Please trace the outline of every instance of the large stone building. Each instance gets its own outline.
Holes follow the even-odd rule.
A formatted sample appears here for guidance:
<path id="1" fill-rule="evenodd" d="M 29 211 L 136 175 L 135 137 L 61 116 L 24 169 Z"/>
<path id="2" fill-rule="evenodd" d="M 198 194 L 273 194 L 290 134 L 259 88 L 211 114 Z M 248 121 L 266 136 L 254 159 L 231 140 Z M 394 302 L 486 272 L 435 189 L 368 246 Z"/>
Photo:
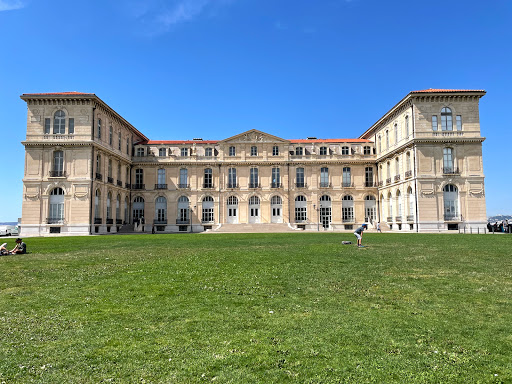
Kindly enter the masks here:
<path id="1" fill-rule="evenodd" d="M 350 230 L 364 221 L 374 224 L 378 221 L 393 231 L 444 231 L 462 228 L 483 229 L 486 223 L 485 192 L 478 104 L 485 91 L 431 89 L 411 92 L 357 139 L 284 139 L 254 129 L 223 140 L 151 141 L 94 94 L 71 92 L 21 95 L 28 106 L 25 169 L 23 183 L 22 235 L 113 233 L 143 218 L 145 232 L 167 232 L 215 230 L 236 225 L 250 230 L 258 225 L 311 230 Z"/>

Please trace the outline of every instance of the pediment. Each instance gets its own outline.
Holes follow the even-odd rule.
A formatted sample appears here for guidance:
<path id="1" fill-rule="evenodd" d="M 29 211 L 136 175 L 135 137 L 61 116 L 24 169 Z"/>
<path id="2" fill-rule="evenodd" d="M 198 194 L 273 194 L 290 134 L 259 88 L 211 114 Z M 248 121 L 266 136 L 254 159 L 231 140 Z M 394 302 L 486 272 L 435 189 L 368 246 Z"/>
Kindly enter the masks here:
<path id="1" fill-rule="evenodd" d="M 253 129 L 220 141 L 220 143 L 289 143 L 289 141 L 266 133 L 255 129 Z"/>

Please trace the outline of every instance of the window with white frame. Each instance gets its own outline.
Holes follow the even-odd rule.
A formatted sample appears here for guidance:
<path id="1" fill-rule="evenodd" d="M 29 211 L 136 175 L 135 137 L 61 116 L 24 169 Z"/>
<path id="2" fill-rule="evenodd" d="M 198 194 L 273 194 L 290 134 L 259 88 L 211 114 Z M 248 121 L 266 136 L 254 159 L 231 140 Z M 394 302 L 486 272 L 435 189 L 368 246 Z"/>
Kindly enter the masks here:
<path id="1" fill-rule="evenodd" d="M 296 147 L 295 151 L 295 155 L 298 156 L 302 156 L 303 154 L 303 147 Z"/>
<path id="2" fill-rule="evenodd" d="M 99 189 L 97 189 L 95 193 L 95 219 L 97 219 L 101 218 L 101 209 L 100 205 L 101 199 L 101 193 Z"/>
<path id="3" fill-rule="evenodd" d="M 163 168 L 159 168 L 157 171 L 157 188 L 165 188 L 167 187 L 166 182 L 166 170 Z"/>
<path id="4" fill-rule="evenodd" d="M 209 147 L 205 148 L 205 156 L 208 157 L 212 157 L 213 155 L 213 149 Z"/>
<path id="5" fill-rule="evenodd" d="M 458 190 L 456 186 L 451 184 L 447 184 L 443 189 L 444 209 L 444 220 L 454 220 L 458 219 L 459 212 L 458 203 Z"/>
<path id="6" fill-rule="evenodd" d="M 454 172 L 453 159 L 453 149 L 449 147 L 445 147 L 447 148 L 443 148 L 443 173 L 448 174 L 450 174 Z"/>
<path id="7" fill-rule="evenodd" d="M 273 167 L 272 170 L 272 183 L 271 187 L 274 188 L 279 188 L 280 186 L 280 168 L 278 167 Z"/>
<path id="8" fill-rule="evenodd" d="M 205 168 L 204 171 L 204 178 L 203 187 L 206 188 L 213 188 L 213 172 L 212 168 Z"/>
<path id="9" fill-rule="evenodd" d="M 364 146 L 363 151 L 364 155 L 371 155 L 371 147 L 369 146 Z"/>
<path id="10" fill-rule="evenodd" d="M 300 188 L 304 188 L 305 187 L 304 168 L 300 167 L 298 168 L 296 168 L 296 186 Z"/>
<path id="11" fill-rule="evenodd" d="M 188 148 L 181 148 L 181 157 L 187 157 L 188 155 Z"/>
<path id="12" fill-rule="evenodd" d="M 348 146 L 343 146 L 342 149 L 342 155 L 349 155 L 350 151 Z"/>
<path id="13" fill-rule="evenodd" d="M 249 188 L 257 188 L 259 187 L 258 168 L 254 167 L 252 168 L 250 168 L 250 175 Z"/>
<path id="14" fill-rule="evenodd" d="M 165 157 L 167 154 L 166 148 L 159 148 L 159 157 Z"/>
<path id="15" fill-rule="evenodd" d="M 295 222 L 301 223 L 307 221 L 307 202 L 305 196 L 300 195 L 295 198 Z"/>
<path id="16" fill-rule="evenodd" d="M 345 195 L 342 200 L 342 221 L 345 222 L 353 222 L 354 220 L 354 202 L 353 197 L 349 195 Z"/>
<path id="17" fill-rule="evenodd" d="M 64 152 L 60 150 L 58 150 L 53 152 L 53 171 L 52 176 L 55 177 L 60 177 L 64 176 Z"/>
<path id="18" fill-rule="evenodd" d="M 142 189 L 144 184 L 143 169 L 139 169 L 141 168 L 135 170 L 135 187 L 139 189 Z"/>
<path id="19" fill-rule="evenodd" d="M 229 156 L 236 156 L 236 147 L 234 146 L 230 146 L 229 149 Z"/>
<path id="20" fill-rule="evenodd" d="M 351 168 L 349 167 L 343 167 L 342 182 L 342 186 L 345 187 L 351 187 Z"/>
<path id="21" fill-rule="evenodd" d="M 213 197 L 209 196 L 205 196 L 202 201 L 202 222 L 205 223 L 210 223 L 214 222 L 214 201 Z"/>
<path id="22" fill-rule="evenodd" d="M 257 156 L 258 154 L 258 150 L 257 146 L 251 146 L 250 153 L 251 156 Z"/>
<path id="23" fill-rule="evenodd" d="M 328 154 L 327 149 L 327 147 L 323 146 L 321 148 L 320 146 L 320 150 L 319 152 L 321 153 L 318 153 L 322 156 L 326 156 Z"/>
<path id="24" fill-rule="evenodd" d="M 373 167 L 369 166 L 371 167 L 365 167 L 365 186 L 368 187 L 373 187 Z"/>
<path id="25" fill-rule="evenodd" d="M 164 196 L 160 196 L 156 198 L 155 203 L 155 223 L 158 224 L 166 224 L 167 222 L 167 201 L 165 197 Z"/>
<path id="26" fill-rule="evenodd" d="M 179 188 L 188 188 L 188 171 L 186 168 L 182 168 L 180 169 L 179 182 Z"/>
<path id="27" fill-rule="evenodd" d="M 44 129 L 44 134 L 50 134 L 51 126 L 51 119 L 49 118 L 45 118 Z"/>
<path id="28" fill-rule="evenodd" d="M 274 156 L 278 156 L 279 154 L 279 147 L 277 146 L 273 146 L 273 148 L 272 155 Z"/>
<path id="29" fill-rule="evenodd" d="M 236 168 L 229 168 L 228 171 L 228 188 L 237 188 L 237 175 Z"/>
<path id="30" fill-rule="evenodd" d="M 462 129 L 462 119 L 461 115 L 457 115 L 456 118 L 456 123 L 457 131 L 461 131 Z"/>
<path id="31" fill-rule="evenodd" d="M 50 193 L 49 202 L 49 217 L 48 224 L 55 223 L 60 223 L 64 218 L 64 192 L 62 188 L 58 187 L 53 189 Z"/>
<path id="32" fill-rule="evenodd" d="M 438 129 L 438 120 L 437 115 L 433 115 L 432 118 L 431 122 L 432 124 L 432 129 L 433 131 L 437 131 Z"/>

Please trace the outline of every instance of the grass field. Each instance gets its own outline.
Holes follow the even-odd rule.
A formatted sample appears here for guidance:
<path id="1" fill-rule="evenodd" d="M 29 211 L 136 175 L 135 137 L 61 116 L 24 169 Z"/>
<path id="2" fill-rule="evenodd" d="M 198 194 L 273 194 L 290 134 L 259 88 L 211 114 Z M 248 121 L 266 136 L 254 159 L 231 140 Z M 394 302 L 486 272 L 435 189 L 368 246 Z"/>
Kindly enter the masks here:
<path id="1" fill-rule="evenodd" d="M 27 239 L 30 255 L 0 257 L 0 383 L 195 383 L 489 383 L 512 382 L 512 236 L 503 235 L 366 234 L 362 239 L 367 248 L 358 249 L 353 245 L 341 245 L 341 240 L 356 240 L 352 234 L 314 233 L 284 234 L 214 234 L 138 235 Z"/>

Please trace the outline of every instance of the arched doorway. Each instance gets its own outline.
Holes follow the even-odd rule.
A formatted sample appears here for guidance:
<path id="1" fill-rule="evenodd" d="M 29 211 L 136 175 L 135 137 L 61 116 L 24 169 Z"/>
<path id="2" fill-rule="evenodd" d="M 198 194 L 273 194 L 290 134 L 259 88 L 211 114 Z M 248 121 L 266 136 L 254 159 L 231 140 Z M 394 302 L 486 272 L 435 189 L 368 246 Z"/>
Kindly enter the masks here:
<path id="1" fill-rule="evenodd" d="M 49 204 L 49 214 L 47 222 L 50 224 L 58 223 L 62 223 L 64 219 L 64 192 L 62 188 L 58 187 L 53 189 L 50 193 Z"/>
<path id="2" fill-rule="evenodd" d="M 373 223 L 376 219 L 376 201 L 375 197 L 371 195 L 367 195 L 365 198 L 365 222 Z"/>
<path id="3" fill-rule="evenodd" d="M 237 197 L 233 196 L 229 196 L 227 200 L 227 223 L 230 224 L 234 224 L 238 223 L 238 201 Z"/>
<path id="4" fill-rule="evenodd" d="M 282 200 L 280 196 L 273 196 L 271 199 L 271 222 L 274 223 L 282 223 Z"/>
<path id="5" fill-rule="evenodd" d="M 260 200 L 258 196 L 251 196 L 249 200 L 249 223 L 260 223 Z"/>
<path id="6" fill-rule="evenodd" d="M 133 204 L 133 220 L 134 222 L 139 220 L 144 217 L 144 200 L 142 197 L 138 196 L 139 197 L 135 197 Z"/>

